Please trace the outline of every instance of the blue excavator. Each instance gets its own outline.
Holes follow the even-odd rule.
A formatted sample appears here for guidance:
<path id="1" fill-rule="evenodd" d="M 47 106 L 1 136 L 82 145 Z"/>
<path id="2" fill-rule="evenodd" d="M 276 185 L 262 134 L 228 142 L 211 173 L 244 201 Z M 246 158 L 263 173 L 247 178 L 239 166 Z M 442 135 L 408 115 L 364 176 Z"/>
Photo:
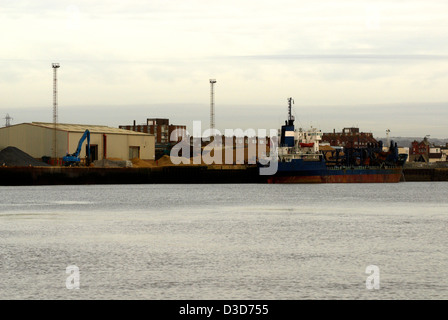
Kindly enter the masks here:
<path id="1" fill-rule="evenodd" d="M 65 166 L 79 166 L 81 162 L 81 160 L 79 156 L 81 151 L 81 148 L 83 143 L 87 138 L 86 159 L 86 163 L 87 167 L 90 163 L 90 132 L 91 131 L 87 130 L 86 129 L 83 135 L 79 141 L 77 149 L 75 153 L 71 154 L 66 153 L 68 154 L 67 155 L 63 157 L 63 162 Z"/>

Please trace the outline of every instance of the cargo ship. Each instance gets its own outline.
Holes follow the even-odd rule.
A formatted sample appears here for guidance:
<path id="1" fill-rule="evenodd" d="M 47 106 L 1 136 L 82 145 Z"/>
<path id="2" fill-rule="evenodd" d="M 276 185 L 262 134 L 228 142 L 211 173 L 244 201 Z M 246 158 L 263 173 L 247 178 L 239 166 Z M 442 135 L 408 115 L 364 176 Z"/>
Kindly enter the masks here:
<path id="1" fill-rule="evenodd" d="M 407 154 L 399 154 L 397 144 L 391 141 L 389 147 L 384 150 L 382 141 L 375 143 L 369 143 L 364 147 L 337 147 L 327 146 L 321 148 L 322 132 L 316 128 L 305 130 L 294 126 L 294 117 L 291 112 L 293 99 L 288 97 L 288 119 L 281 128 L 277 151 L 278 163 L 278 168 L 275 174 L 267 176 L 267 183 L 395 183 L 401 180 L 403 173 L 403 166 L 407 158 Z"/>

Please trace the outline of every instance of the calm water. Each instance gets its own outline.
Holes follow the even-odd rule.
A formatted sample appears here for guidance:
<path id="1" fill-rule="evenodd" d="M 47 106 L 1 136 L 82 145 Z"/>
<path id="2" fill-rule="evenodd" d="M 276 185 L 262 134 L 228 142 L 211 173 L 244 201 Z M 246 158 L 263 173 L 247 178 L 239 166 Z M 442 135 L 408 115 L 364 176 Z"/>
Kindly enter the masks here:
<path id="1" fill-rule="evenodd" d="M 394 184 L 260 185 L 143 185 L 0 187 L 0 299 L 289 299 L 448 299 L 448 183 L 407 183 Z M 66 268 L 72 264 L 80 268 L 79 290 L 66 288 Z M 379 269 L 379 289 L 366 289 L 366 267 L 375 264 Z"/>

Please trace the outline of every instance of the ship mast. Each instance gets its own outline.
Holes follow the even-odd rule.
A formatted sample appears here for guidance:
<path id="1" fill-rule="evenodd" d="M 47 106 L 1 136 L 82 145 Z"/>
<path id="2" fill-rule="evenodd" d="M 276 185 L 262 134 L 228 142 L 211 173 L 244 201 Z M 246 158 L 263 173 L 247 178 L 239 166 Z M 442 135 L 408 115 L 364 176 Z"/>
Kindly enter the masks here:
<path id="1" fill-rule="evenodd" d="M 293 125 L 295 118 L 294 120 L 294 116 L 292 116 L 292 105 L 294 102 L 294 101 L 291 97 L 289 98 L 288 99 L 288 125 Z"/>

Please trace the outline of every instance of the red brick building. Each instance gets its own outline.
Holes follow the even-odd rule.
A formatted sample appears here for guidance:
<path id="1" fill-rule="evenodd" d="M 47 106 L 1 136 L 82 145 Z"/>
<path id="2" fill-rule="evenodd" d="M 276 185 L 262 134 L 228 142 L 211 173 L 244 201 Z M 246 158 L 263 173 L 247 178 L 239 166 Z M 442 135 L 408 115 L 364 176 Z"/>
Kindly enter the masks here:
<path id="1" fill-rule="evenodd" d="M 411 143 L 411 147 L 409 153 L 409 161 L 412 162 L 430 162 L 430 144 L 427 137 L 426 137 L 420 142 L 419 142 L 415 140 Z"/>
<path id="2" fill-rule="evenodd" d="M 412 142 L 410 151 L 410 155 L 429 155 L 430 145 L 428 140 L 426 136 L 423 141 L 419 142 L 418 142 L 415 140 Z"/>

